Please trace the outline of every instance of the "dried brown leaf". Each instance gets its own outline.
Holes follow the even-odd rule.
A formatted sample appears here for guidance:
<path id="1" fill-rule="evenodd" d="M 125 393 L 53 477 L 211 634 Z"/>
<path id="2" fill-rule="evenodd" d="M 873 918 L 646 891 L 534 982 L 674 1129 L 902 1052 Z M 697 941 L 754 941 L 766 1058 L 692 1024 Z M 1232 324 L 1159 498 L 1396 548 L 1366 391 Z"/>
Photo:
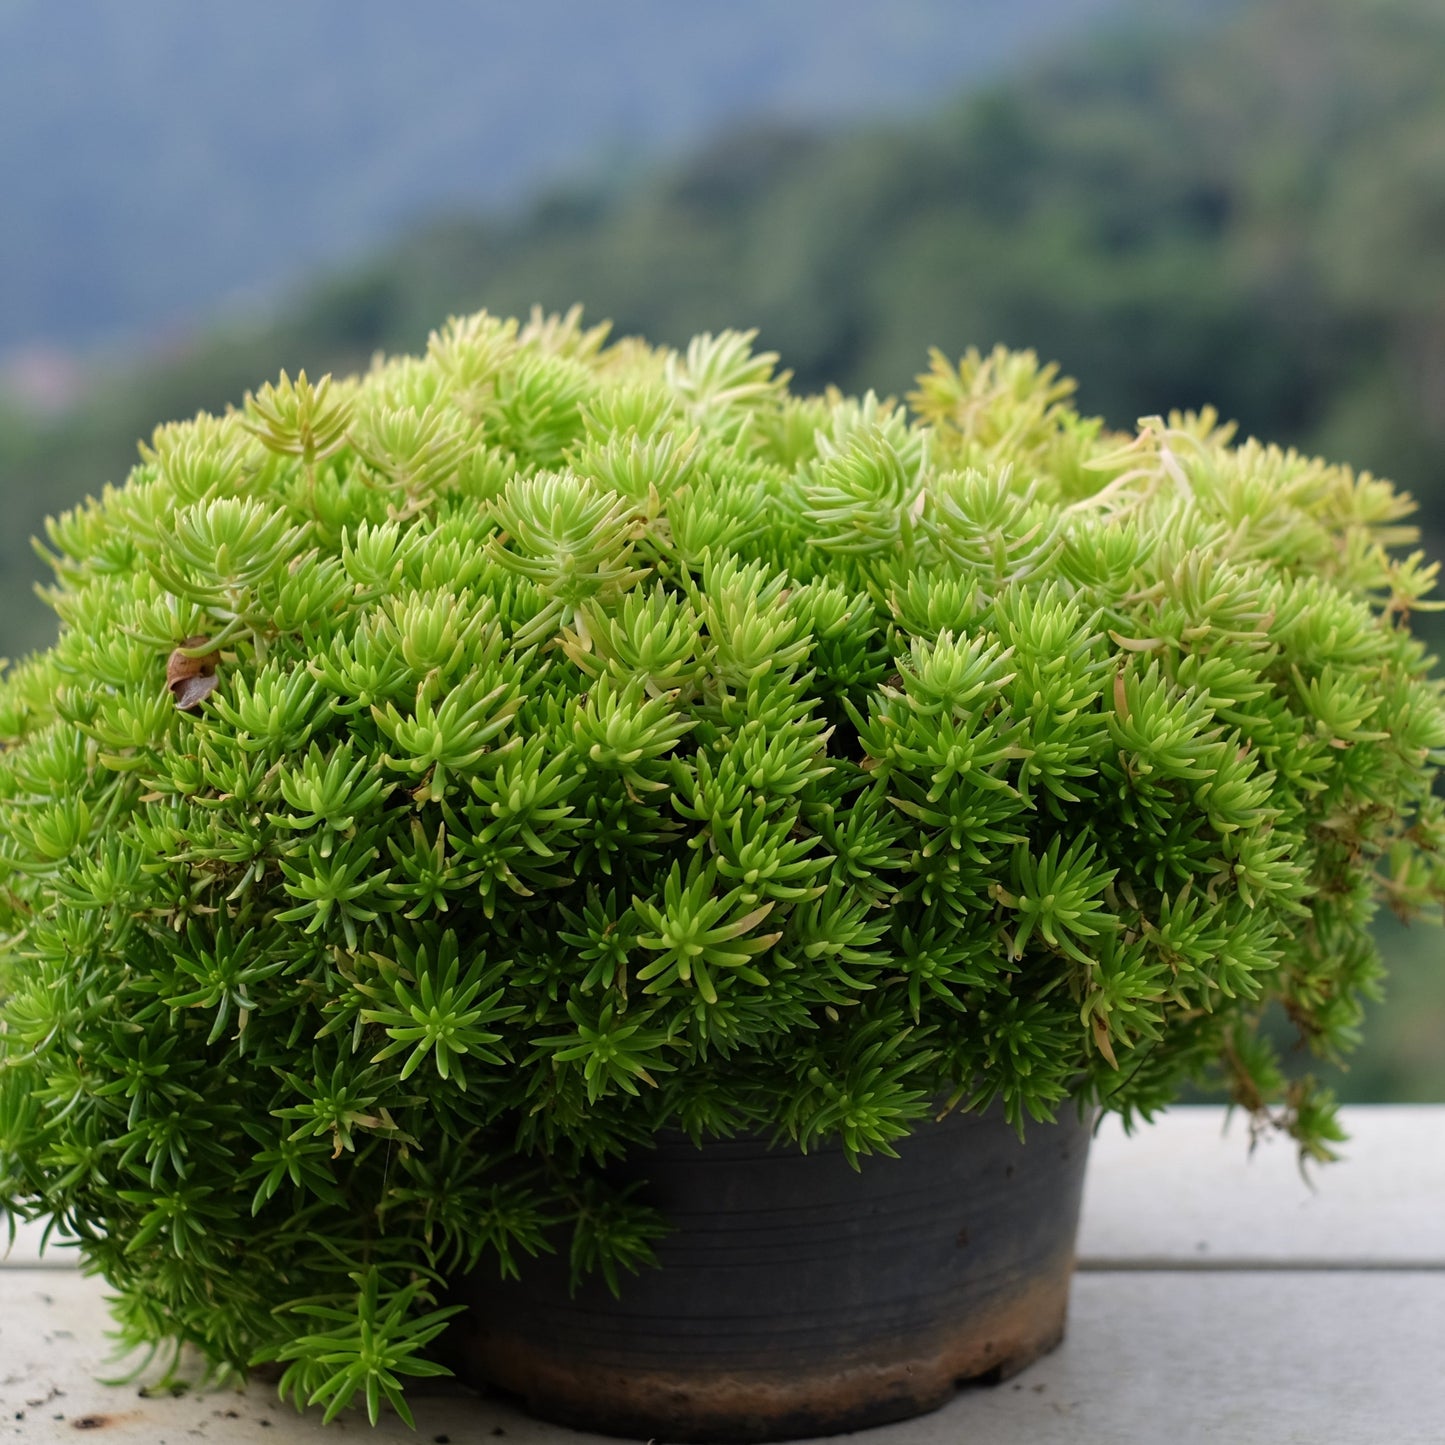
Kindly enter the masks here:
<path id="1" fill-rule="evenodd" d="M 216 657 L 213 652 L 196 658 L 187 653 L 204 646 L 210 640 L 203 635 L 186 638 L 170 656 L 167 665 L 167 686 L 174 698 L 177 708 L 184 711 L 196 711 L 202 702 L 218 685 Z"/>

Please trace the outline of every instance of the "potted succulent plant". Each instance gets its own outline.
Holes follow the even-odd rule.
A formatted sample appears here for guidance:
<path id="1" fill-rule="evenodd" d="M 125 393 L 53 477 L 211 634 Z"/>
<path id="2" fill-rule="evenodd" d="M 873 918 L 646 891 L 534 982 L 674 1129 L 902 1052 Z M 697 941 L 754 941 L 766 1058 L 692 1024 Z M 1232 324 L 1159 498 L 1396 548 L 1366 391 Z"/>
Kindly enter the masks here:
<path id="1" fill-rule="evenodd" d="M 1146 1116 L 1203 1079 L 1322 1157 L 1337 1134 L 1328 1096 L 1285 1074 L 1259 1022 L 1277 1004 L 1316 1054 L 1347 1049 L 1380 969 L 1366 926 L 1380 901 L 1408 914 L 1440 898 L 1442 692 L 1407 624 L 1434 571 L 1396 549 L 1409 503 L 1382 481 L 1230 435 L 1210 414 L 1154 418 L 1122 437 L 1072 409 L 1069 385 L 1025 353 L 934 360 L 909 403 L 795 394 L 746 335 L 701 336 L 680 354 L 551 317 L 520 325 L 482 315 L 448 323 L 426 351 L 343 382 L 279 379 L 227 414 L 159 428 L 130 478 L 50 525 L 58 643 L 12 668 L 0 686 L 0 1205 L 18 1217 L 49 1217 L 111 1286 L 124 1341 L 194 1347 L 220 1370 L 275 1362 L 297 1404 L 406 1408 L 403 1383 L 460 1360 L 562 1418 L 704 1439 L 840 1428 L 936 1405 L 959 1376 L 1012 1370 L 1059 1337 L 1087 1130 L 1097 1108 Z M 625 1383 L 598 1402 L 577 1394 L 612 1374 Z M 843 1331 L 819 1347 L 819 1313 Z"/>

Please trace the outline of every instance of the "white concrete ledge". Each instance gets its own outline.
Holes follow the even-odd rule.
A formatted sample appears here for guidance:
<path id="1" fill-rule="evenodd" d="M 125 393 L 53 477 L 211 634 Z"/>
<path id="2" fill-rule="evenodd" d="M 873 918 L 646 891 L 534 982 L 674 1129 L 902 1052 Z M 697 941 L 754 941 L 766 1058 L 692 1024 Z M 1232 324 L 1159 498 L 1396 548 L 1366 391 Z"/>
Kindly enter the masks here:
<path id="1" fill-rule="evenodd" d="M 1069 1335 L 1061 1349 L 1006 1385 L 968 1391 L 935 1415 L 850 1437 L 858 1445 L 1185 1445 L 1215 1441 L 1241 1445 L 1442 1445 L 1445 1433 L 1445 1107 L 1346 1110 L 1354 1140 L 1345 1163 L 1318 1171 L 1314 1191 L 1300 1179 L 1287 1141 L 1262 1146 L 1250 1160 L 1243 1123 L 1222 1137 L 1220 1109 L 1179 1109 L 1129 1140 L 1111 1123 L 1102 1130 L 1091 1165 Z M 116 1445 L 279 1445 L 346 1438 L 519 1445 L 596 1445 L 602 1439 L 540 1424 L 506 1404 L 444 1386 L 416 1396 L 417 1434 L 386 1416 L 375 1434 L 356 1413 L 327 1428 L 278 1404 L 271 1386 L 149 1400 L 133 1385 L 105 1386 L 97 1378 L 113 1373 L 101 1282 L 80 1276 L 63 1250 L 36 1266 L 37 1230 L 26 1229 L 21 1245 L 0 1270 L 0 1442 L 72 1442 L 80 1430 Z"/>
<path id="2" fill-rule="evenodd" d="M 1237 1116 L 1225 1124 L 1225 1110 L 1210 1107 L 1178 1108 L 1128 1138 L 1115 1117 L 1105 1120 L 1091 1151 L 1079 1245 L 1080 1263 L 1089 1268 L 1132 1267 L 1445 1268 L 1445 1106 L 1360 1106 L 1341 1110 L 1350 1138 L 1338 1163 L 1311 1167 L 1307 1178 L 1300 1174 L 1294 1142 L 1284 1137 L 1267 1137 L 1250 1153 L 1247 1117 Z"/>
<path id="3" fill-rule="evenodd" d="M 1218 1441 L 1233 1445 L 1438 1445 L 1445 1436 L 1440 1343 L 1445 1337 L 1445 1273 L 1135 1272 L 1082 1274 L 1076 1280 L 1069 1335 L 1062 1348 L 1007 1385 L 970 1390 L 935 1415 L 846 1438 L 858 1445 L 1152 1445 Z M 76 1429 L 106 1429 L 95 1438 L 117 1445 L 276 1445 L 344 1439 L 481 1442 L 509 1445 L 598 1445 L 602 1438 L 539 1424 L 506 1403 L 456 1393 L 415 1397 L 416 1435 L 388 1416 L 373 1437 L 363 1416 L 348 1415 L 329 1429 L 278 1404 L 270 1387 L 147 1400 L 133 1386 L 106 1387 L 94 1380 L 108 1368 L 100 1285 L 70 1272 L 16 1271 L 0 1284 L 0 1442 L 73 1442 Z"/>

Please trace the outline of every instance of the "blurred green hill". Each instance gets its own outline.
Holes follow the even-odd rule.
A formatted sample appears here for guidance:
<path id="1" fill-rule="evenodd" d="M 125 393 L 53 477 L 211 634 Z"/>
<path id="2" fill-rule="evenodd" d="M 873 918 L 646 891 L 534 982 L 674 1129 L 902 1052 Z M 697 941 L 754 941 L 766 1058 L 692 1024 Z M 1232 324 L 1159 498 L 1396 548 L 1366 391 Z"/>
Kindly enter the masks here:
<path id="1" fill-rule="evenodd" d="M 741 116 L 768 112 L 823 123 L 887 112 L 918 112 L 965 83 L 1059 44 L 1120 0 L 734 0 L 718 3 L 465 0 L 250 0 L 243 6 L 168 0 L 0 0 L 0 355 L 24 346 L 128 341 L 183 325 L 202 308 L 250 305 L 307 269 L 355 257 L 395 237 L 406 220 L 448 205 L 515 206 L 561 175 L 601 171 L 613 189 L 660 156 L 672 156 Z"/>
<path id="2" fill-rule="evenodd" d="M 1389 475 L 1418 494 L 1429 547 L 1445 555 L 1445 7 L 1435 0 L 1254 0 L 1214 23 L 1107 26 L 1065 58 L 970 95 L 926 120 L 824 133 L 775 125 L 734 133 L 622 194 L 582 187 L 557 191 L 509 220 L 458 218 L 429 225 L 371 261 L 298 291 L 261 321 L 231 324 L 96 381 L 83 406 L 47 425 L 0 415 L 0 493 L 9 521 L 0 545 L 0 651 L 43 643 L 51 625 L 29 591 L 38 573 L 25 551 L 44 514 L 125 475 L 139 437 L 160 420 L 226 404 L 283 366 L 316 372 L 364 366 L 375 349 L 414 349 L 446 314 L 484 307 L 501 314 L 585 302 L 589 315 L 667 343 L 723 326 L 756 326 L 805 385 L 904 390 L 932 344 L 952 353 L 998 341 L 1037 349 L 1080 378 L 1081 405 L 1124 425 L 1141 415 L 1211 403 L 1249 432 L 1322 452 Z M 1445 1098 L 1445 976 L 1436 932 L 1390 933 L 1399 1003 L 1381 1015 L 1368 1052 L 1341 1086 L 1348 1097 Z"/>

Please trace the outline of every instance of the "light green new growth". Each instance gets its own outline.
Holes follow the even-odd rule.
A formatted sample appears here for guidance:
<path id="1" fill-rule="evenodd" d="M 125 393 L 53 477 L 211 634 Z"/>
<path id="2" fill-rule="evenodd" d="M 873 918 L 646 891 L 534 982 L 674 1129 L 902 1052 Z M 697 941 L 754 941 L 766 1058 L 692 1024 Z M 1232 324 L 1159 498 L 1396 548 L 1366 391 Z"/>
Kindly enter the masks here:
<path id="1" fill-rule="evenodd" d="M 1144 1116 L 1208 1076 L 1319 1157 L 1338 1136 L 1328 1098 L 1285 1071 L 1256 1025 L 1277 1002 L 1316 1055 L 1347 1051 L 1380 971 L 1367 926 L 1379 902 L 1411 915 L 1442 897 L 1442 807 L 1431 791 L 1445 735 L 1443 696 L 1406 624 L 1434 570 L 1397 552 L 1409 503 L 1381 480 L 1231 436 L 1210 414 L 1149 419 L 1123 437 L 1072 410 L 1069 385 L 1026 353 L 935 359 L 909 402 L 796 395 L 746 335 L 700 336 L 681 354 L 582 330 L 575 315 L 516 324 L 481 315 L 447 324 L 426 352 L 345 381 L 280 378 L 232 413 L 159 428 L 130 479 L 50 526 L 60 640 L 0 683 L 0 1204 L 21 1217 L 53 1216 L 113 1288 L 126 1341 L 192 1343 L 220 1367 L 287 1361 L 282 1390 L 299 1403 L 402 1402 L 402 1379 L 429 1372 L 443 1276 L 559 1246 L 609 1278 L 647 1263 L 662 1220 L 606 1190 L 595 1166 L 671 1123 L 700 1136 L 756 1129 L 881 1152 L 949 1097 L 1025 1123 L 1081 1100 Z"/>

